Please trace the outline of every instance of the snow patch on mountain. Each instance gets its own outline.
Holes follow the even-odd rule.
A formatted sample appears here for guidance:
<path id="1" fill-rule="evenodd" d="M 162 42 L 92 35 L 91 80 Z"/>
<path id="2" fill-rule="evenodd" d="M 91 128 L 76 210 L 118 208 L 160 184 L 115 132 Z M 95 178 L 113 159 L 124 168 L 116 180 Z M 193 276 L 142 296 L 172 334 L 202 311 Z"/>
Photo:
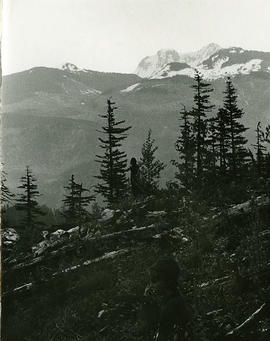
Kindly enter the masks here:
<path id="1" fill-rule="evenodd" d="M 232 76 L 238 74 L 250 74 L 251 72 L 255 72 L 261 70 L 261 66 L 262 60 L 260 59 L 253 59 L 245 63 L 240 63 L 231 65 L 223 66 L 226 62 L 230 61 L 228 56 L 224 58 L 221 58 L 217 60 L 212 68 L 210 68 L 206 65 L 201 65 L 196 68 L 203 76 L 203 77 L 207 79 L 212 80 L 228 76 Z M 159 79 L 177 76 L 181 75 L 185 75 L 190 77 L 194 77 L 195 68 L 189 67 L 183 68 L 179 68 L 179 70 L 174 70 L 171 68 L 171 64 L 168 64 L 159 72 L 154 75 L 151 79 Z"/>
<path id="2" fill-rule="evenodd" d="M 210 43 L 199 50 L 194 52 L 185 53 L 180 55 L 180 61 L 188 64 L 193 67 L 197 67 L 199 65 L 205 60 L 207 59 L 215 53 L 222 49 L 220 46 L 214 43 Z"/>
<path id="3" fill-rule="evenodd" d="M 134 84 L 126 88 L 127 89 L 120 90 L 120 92 L 125 93 L 131 92 L 136 90 L 137 92 L 141 87 L 141 83 L 138 83 Z"/>
<path id="4" fill-rule="evenodd" d="M 86 95 L 94 94 L 97 95 L 101 94 L 102 92 L 99 90 L 91 88 L 84 90 L 80 90 L 81 94 Z"/>
<path id="5" fill-rule="evenodd" d="M 141 83 L 137 83 L 130 86 L 125 89 L 121 90 L 120 89 L 120 93 L 126 93 L 135 92 L 139 91 L 143 89 L 153 89 L 163 87 L 165 85 L 166 87 L 166 83 L 156 83 L 148 82 L 143 84 Z"/>
<path id="6" fill-rule="evenodd" d="M 253 59 L 248 62 L 249 63 L 244 64 L 241 70 L 241 73 L 245 74 L 249 74 L 251 72 L 255 72 L 261 70 L 261 64 L 263 60 L 261 59 Z"/>
<path id="7" fill-rule="evenodd" d="M 169 63 L 158 72 L 157 72 L 149 79 L 161 79 L 169 77 L 173 77 L 177 75 L 184 75 L 188 76 L 193 77 L 194 75 L 195 70 L 185 63 L 177 63 L 173 62 L 175 63 Z"/>
<path id="8" fill-rule="evenodd" d="M 229 59 L 229 57 L 225 57 L 223 58 L 218 59 L 215 63 L 214 66 L 215 69 L 221 69 L 223 64 L 227 62 Z"/>
<path id="9" fill-rule="evenodd" d="M 215 55 L 211 57 L 211 60 L 214 61 L 218 58 L 218 55 Z"/>
<path id="10" fill-rule="evenodd" d="M 185 63 L 190 66 L 194 67 L 201 64 L 202 62 L 221 49 L 219 45 L 212 43 L 194 52 L 183 53 L 181 54 L 177 51 L 173 49 L 164 49 L 160 50 L 154 55 L 145 57 L 139 64 L 135 72 L 139 76 L 143 78 L 153 78 L 156 74 L 160 72 L 161 69 L 170 63 L 177 62 Z"/>
<path id="11" fill-rule="evenodd" d="M 263 72 L 269 72 L 270 62 L 270 53 L 253 50 L 245 50 L 240 47 L 221 48 L 215 44 L 210 44 L 196 52 L 184 54 L 180 54 L 175 51 L 174 55 L 167 54 L 168 50 L 160 50 L 155 56 L 147 57 L 140 63 L 136 71 L 139 76 L 151 79 L 160 79 L 169 77 L 173 77 L 177 75 L 186 75 L 192 77 L 194 74 L 194 69 L 200 71 L 205 78 L 214 79 L 225 77 L 226 75 L 247 74 L 258 71 Z"/>
<path id="12" fill-rule="evenodd" d="M 165 73 L 161 74 L 158 74 L 154 77 L 150 79 L 161 79 L 169 77 L 173 77 L 179 75 L 183 75 L 191 77 L 194 77 L 195 71 L 195 69 L 191 68 L 187 68 L 179 71 L 172 71 L 167 73 L 167 76 Z"/>
<path id="13" fill-rule="evenodd" d="M 229 53 L 243 53 L 246 51 L 244 49 L 237 47 L 232 47 L 229 51 Z"/>
<path id="14" fill-rule="evenodd" d="M 228 60 L 222 60 L 218 63 L 216 64 L 214 68 L 210 69 L 205 69 L 203 68 L 198 70 L 203 74 L 205 78 L 212 80 L 210 79 L 216 79 L 228 76 L 233 76 L 239 74 L 250 74 L 251 72 L 255 72 L 260 70 L 262 61 L 261 59 L 253 59 L 246 63 L 243 63 L 235 64 L 223 67 L 221 66 Z"/>
<path id="15" fill-rule="evenodd" d="M 90 70 L 82 69 L 78 67 L 74 64 L 69 62 L 66 63 L 62 65 L 62 70 L 74 73 L 81 72 L 87 72 Z"/>
<path id="16" fill-rule="evenodd" d="M 171 49 L 161 49 L 154 55 L 145 57 L 139 64 L 135 72 L 137 75 L 143 78 L 149 78 L 158 70 L 159 70 L 167 64 L 172 62 L 176 62 L 180 61 L 180 57 L 179 53 L 175 50 Z"/>
<path id="17" fill-rule="evenodd" d="M 63 70 L 73 72 L 79 71 L 80 69 L 74 64 L 68 62 L 66 63 L 62 66 L 62 68 Z"/>

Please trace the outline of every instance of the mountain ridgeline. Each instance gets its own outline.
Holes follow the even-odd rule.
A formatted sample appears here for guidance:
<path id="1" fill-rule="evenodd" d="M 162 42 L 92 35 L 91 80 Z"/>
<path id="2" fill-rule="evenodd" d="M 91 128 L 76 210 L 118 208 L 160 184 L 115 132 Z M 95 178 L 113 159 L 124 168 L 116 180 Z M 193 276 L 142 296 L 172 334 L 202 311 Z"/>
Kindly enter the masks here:
<path id="1" fill-rule="evenodd" d="M 139 151 L 147 132 L 151 128 L 159 148 L 156 155 L 168 165 L 163 173 L 162 184 L 173 179 L 175 170 L 170 163 L 178 155 L 173 147 L 178 135 L 178 113 L 183 102 L 189 109 L 192 105 L 192 90 L 194 67 L 198 68 L 204 77 L 210 80 L 214 90 L 211 95 L 211 102 L 216 106 L 216 110 L 221 106 L 225 84 L 224 78 L 229 70 L 238 94 L 238 103 L 245 113 L 241 119 L 244 125 L 249 128 L 245 133 L 250 145 L 255 143 L 255 131 L 258 121 L 264 126 L 269 125 L 270 91 L 269 52 L 249 51 L 239 48 L 222 49 L 214 43 L 192 54 L 182 54 L 162 50 L 153 60 L 148 58 L 144 66 L 148 65 L 153 72 L 143 79 L 138 65 L 137 74 L 128 74 L 106 73 L 81 69 L 69 63 L 65 64 L 62 69 L 40 67 L 3 77 L 3 157 L 11 191 L 16 192 L 18 180 L 22 175 L 26 164 L 32 167 L 40 182 L 41 201 L 52 206 L 59 205 L 64 194 L 63 187 L 70 174 L 76 174 L 79 179 L 90 186 L 95 184 L 94 176 L 98 174 L 98 166 L 94 161 L 95 155 L 99 154 L 98 137 L 97 131 L 103 123 L 99 116 L 106 110 L 106 100 L 110 95 L 118 103 L 118 119 L 124 119 L 133 127 L 123 145 L 128 157 L 139 157 Z"/>

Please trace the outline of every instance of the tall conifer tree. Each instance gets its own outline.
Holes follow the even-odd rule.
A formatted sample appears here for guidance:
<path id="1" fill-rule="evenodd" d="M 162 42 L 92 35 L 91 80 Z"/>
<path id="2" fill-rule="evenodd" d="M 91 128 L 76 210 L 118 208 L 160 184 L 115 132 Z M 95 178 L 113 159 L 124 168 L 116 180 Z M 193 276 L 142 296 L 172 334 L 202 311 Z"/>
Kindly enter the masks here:
<path id="1" fill-rule="evenodd" d="M 231 172 L 234 177 L 238 176 L 241 169 L 243 169 L 248 153 L 245 147 L 247 140 L 244 136 L 244 134 L 247 129 L 240 121 L 240 120 L 244 114 L 243 110 L 238 107 L 237 100 L 237 95 L 236 90 L 233 85 L 230 77 L 228 77 L 226 81 L 226 89 L 224 92 L 225 96 L 224 101 L 224 105 L 223 107 L 226 112 L 227 117 L 228 121 L 228 128 L 230 133 L 229 142 L 230 147 L 229 158 L 229 167 Z"/>
<path id="2" fill-rule="evenodd" d="M 19 194 L 16 205 L 16 209 L 24 212 L 24 216 L 23 220 L 21 224 L 25 231 L 31 233 L 36 231 L 32 230 L 38 225 L 43 225 L 38 219 L 39 217 L 44 215 L 44 213 L 41 209 L 36 199 L 40 196 L 37 184 L 36 185 L 37 180 L 33 174 L 29 166 L 27 166 L 25 175 L 21 177 L 21 184 L 18 188 L 23 190 L 23 193 Z"/>
<path id="3" fill-rule="evenodd" d="M 253 145 L 256 151 L 256 164 L 257 174 L 260 176 L 264 175 L 265 171 L 265 161 L 266 146 L 264 145 L 265 141 L 265 136 L 264 131 L 263 131 L 261 126 L 261 122 L 258 122 L 255 132 L 256 132 L 256 143 L 257 144 Z"/>
<path id="4" fill-rule="evenodd" d="M 63 214 L 66 219 L 68 225 L 80 224 L 83 220 L 86 214 L 87 214 L 86 207 L 94 200 L 94 196 L 90 195 L 89 190 L 83 187 L 83 184 L 79 184 L 75 182 L 74 174 L 72 174 L 68 184 L 65 188 L 68 192 L 65 196 L 63 200 L 64 206 L 64 210 Z M 85 196 L 84 193 L 88 193 Z"/>
<path id="5" fill-rule="evenodd" d="M 64 216 L 71 224 L 75 222 L 77 217 L 76 206 L 76 200 L 77 184 L 76 184 L 74 179 L 74 175 L 72 174 L 70 179 L 68 185 L 64 187 L 68 192 L 68 194 L 66 194 L 63 200 L 64 206 L 64 210 L 63 214 Z"/>
<path id="6" fill-rule="evenodd" d="M 190 188 L 193 181 L 194 174 L 195 152 L 195 141 L 192 126 L 190 119 L 191 113 L 186 110 L 185 105 L 180 113 L 180 132 L 177 140 L 175 144 L 175 148 L 179 155 L 180 162 L 172 160 L 172 162 L 178 169 L 176 176 L 186 187 Z"/>
<path id="7" fill-rule="evenodd" d="M 207 152 L 206 162 L 206 166 L 208 174 L 211 177 L 216 175 L 217 164 L 218 154 L 218 147 L 217 126 L 217 118 L 215 117 L 211 117 L 213 118 L 208 119 L 207 124 L 208 122 L 208 132 L 207 136 L 206 141 L 208 147 Z"/>
<path id="8" fill-rule="evenodd" d="M 200 179 L 202 176 L 204 168 L 204 162 L 206 155 L 206 140 L 205 142 L 207 131 L 207 115 L 215 106 L 210 104 L 210 94 L 213 90 L 210 86 L 210 84 L 204 81 L 201 74 L 196 70 L 194 80 L 195 78 L 195 84 L 191 86 L 194 90 L 194 105 L 192 110 L 194 117 L 194 131 L 195 135 L 196 155 L 196 170 L 198 179 Z"/>
<path id="9" fill-rule="evenodd" d="M 143 145 L 142 150 L 142 155 L 140 159 L 140 169 L 142 185 L 147 192 L 152 192 L 158 189 L 158 184 L 160 176 L 160 172 L 165 168 L 165 164 L 159 160 L 157 160 L 155 154 L 158 148 L 159 147 L 155 146 L 154 147 L 155 139 L 152 139 L 152 133 L 151 128 L 148 132 L 147 138 Z"/>
<path id="10" fill-rule="evenodd" d="M 5 207 L 13 202 L 15 195 L 12 193 L 10 191 L 6 184 L 7 180 L 7 174 L 6 172 L 2 170 L 1 175 L 1 208 L 4 209 L 5 209 Z"/>
<path id="11" fill-rule="evenodd" d="M 16 196 L 12 193 L 11 193 L 7 185 L 6 186 L 7 178 L 7 173 L 3 170 L 2 169 L 1 176 L 1 191 L 0 195 L 1 205 L 1 216 L 2 226 L 5 227 L 9 226 L 9 220 L 10 220 L 8 216 L 7 211 L 10 205 L 12 205 L 15 197 Z"/>
<path id="12" fill-rule="evenodd" d="M 268 152 L 265 157 L 266 171 L 266 177 L 270 177 L 270 153 Z M 265 133 L 265 142 L 269 143 L 270 145 L 270 126 L 269 124 L 266 128 Z"/>
<path id="13" fill-rule="evenodd" d="M 107 113 L 100 116 L 107 122 L 102 128 L 102 133 L 106 136 L 103 138 L 98 138 L 102 145 L 100 146 L 104 151 L 104 155 L 96 155 L 97 159 L 96 161 L 101 164 L 100 169 L 100 175 L 96 176 L 97 179 L 101 180 L 96 187 L 96 192 L 103 195 L 106 201 L 111 205 L 119 201 L 119 200 L 124 194 L 127 188 L 127 179 L 126 175 L 127 167 L 127 156 L 125 152 L 121 151 L 122 141 L 127 138 L 126 132 L 132 127 L 121 127 L 125 120 L 117 121 L 115 117 L 115 111 L 117 108 L 114 103 L 109 98 L 107 101 Z"/>
<path id="14" fill-rule="evenodd" d="M 217 113 L 217 133 L 216 135 L 218 152 L 219 166 L 220 174 L 225 176 L 228 165 L 229 142 L 230 134 L 228 127 L 229 122 L 227 112 L 224 108 L 220 108 Z"/>
<path id="15" fill-rule="evenodd" d="M 266 128 L 265 133 L 265 142 L 266 142 L 270 143 L 270 126 L 269 124 Z"/>
<path id="16" fill-rule="evenodd" d="M 78 205 L 79 221 L 77 222 L 81 223 L 86 215 L 87 215 L 87 211 L 86 209 L 95 198 L 93 195 L 90 195 L 90 190 L 89 190 L 86 188 L 84 188 L 82 183 L 78 185 Z"/>

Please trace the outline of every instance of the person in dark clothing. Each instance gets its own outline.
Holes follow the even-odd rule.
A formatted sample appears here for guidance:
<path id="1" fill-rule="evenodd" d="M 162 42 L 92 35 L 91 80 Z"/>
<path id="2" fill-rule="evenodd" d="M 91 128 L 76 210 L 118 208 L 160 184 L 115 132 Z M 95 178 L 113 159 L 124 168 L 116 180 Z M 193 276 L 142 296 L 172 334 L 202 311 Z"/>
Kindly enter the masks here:
<path id="1" fill-rule="evenodd" d="M 140 194 L 140 175 L 139 166 L 135 157 L 132 157 L 130 163 L 130 167 L 129 169 L 131 173 L 130 179 L 131 181 L 131 187 L 133 196 L 136 197 Z"/>
<path id="2" fill-rule="evenodd" d="M 148 335 L 149 340 L 162 341 L 175 341 L 190 340 L 191 335 L 190 324 L 192 319 L 191 312 L 185 299 L 181 293 L 178 286 L 178 279 L 180 272 L 177 262 L 172 258 L 167 257 L 159 260 L 150 270 L 150 284 L 146 287 L 144 295 L 145 299 L 143 308 L 145 321 L 147 325 Z"/>

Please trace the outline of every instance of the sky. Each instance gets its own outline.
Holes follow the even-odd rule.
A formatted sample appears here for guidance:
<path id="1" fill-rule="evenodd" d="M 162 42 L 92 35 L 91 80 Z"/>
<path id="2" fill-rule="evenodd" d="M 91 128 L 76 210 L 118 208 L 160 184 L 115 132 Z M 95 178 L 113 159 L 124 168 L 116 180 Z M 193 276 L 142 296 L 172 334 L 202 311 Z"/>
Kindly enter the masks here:
<path id="1" fill-rule="evenodd" d="M 270 51 L 270 22 L 269 18 L 270 8 L 270 0 L 3 0 L 2 66 L 4 74 L 19 72 L 37 66 L 58 67 L 67 62 L 73 63 L 79 67 L 101 71 L 132 73 L 142 58 L 146 56 L 155 54 L 160 48 L 173 48 L 180 52 L 194 51 L 210 43 L 217 43 L 223 47 L 238 46 L 248 49 Z"/>

